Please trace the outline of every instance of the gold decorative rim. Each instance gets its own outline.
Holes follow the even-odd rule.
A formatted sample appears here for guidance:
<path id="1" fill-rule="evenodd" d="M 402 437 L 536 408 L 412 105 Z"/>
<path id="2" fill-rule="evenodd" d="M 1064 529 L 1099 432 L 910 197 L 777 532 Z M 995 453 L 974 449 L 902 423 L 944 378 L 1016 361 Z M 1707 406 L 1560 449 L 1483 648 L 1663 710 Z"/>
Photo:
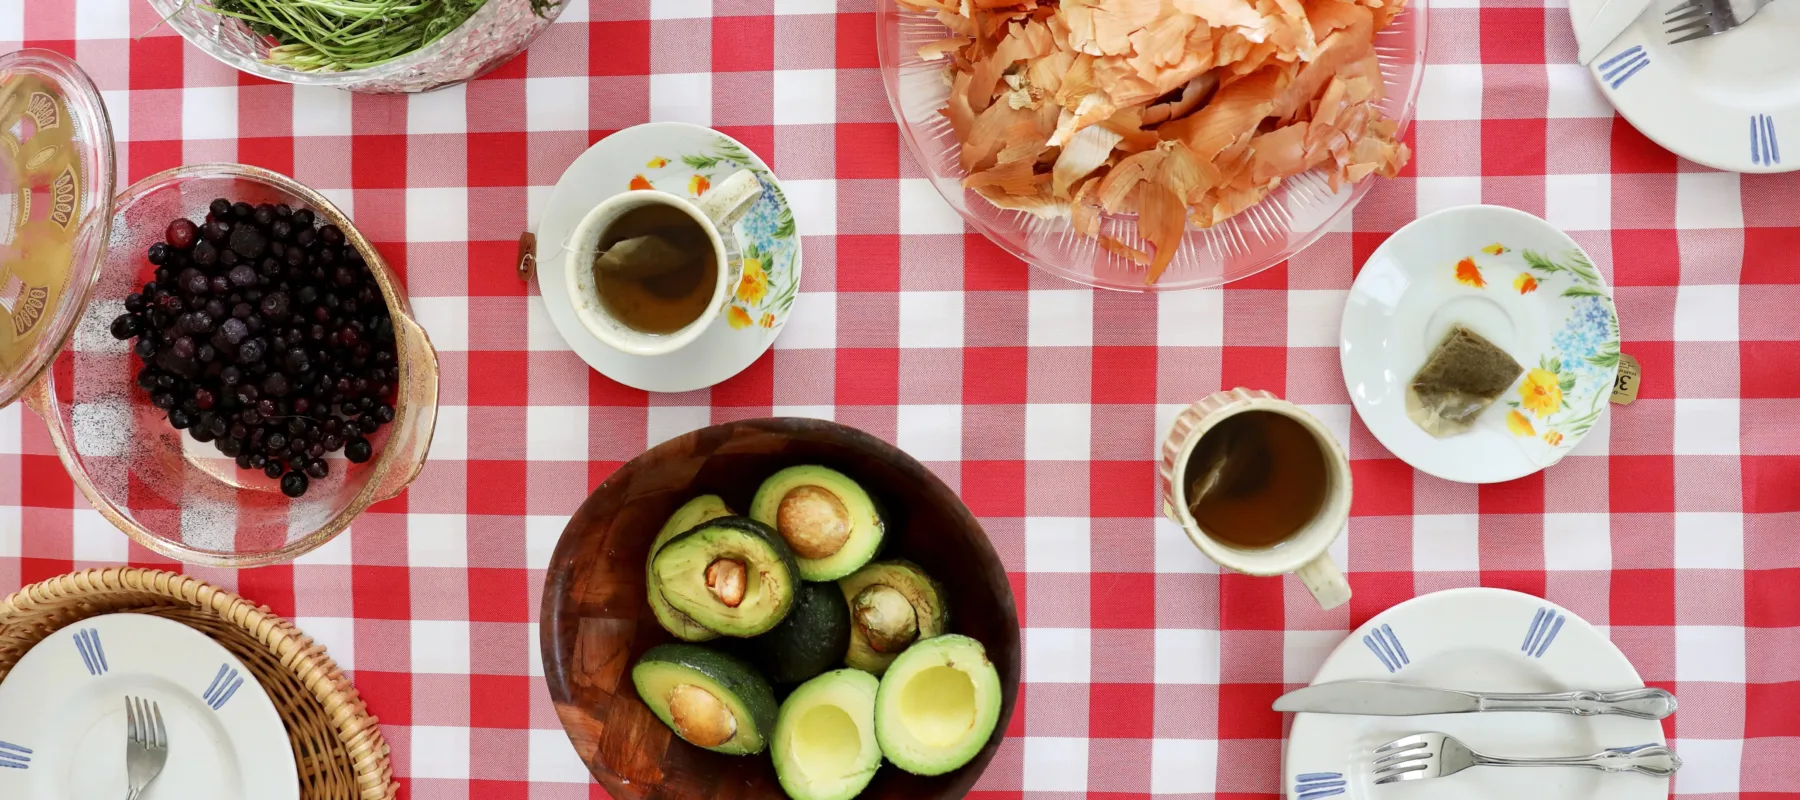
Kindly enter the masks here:
<path id="1" fill-rule="evenodd" d="M 362 800 L 395 800 L 399 786 L 393 779 L 389 745 L 353 685 L 324 649 L 287 620 L 233 593 L 181 574 L 127 567 L 113 567 L 70 573 L 25 587 L 0 600 L 0 682 L 29 649 L 55 631 L 89 617 L 122 612 L 151 614 L 182 622 L 210 636 L 244 662 L 269 695 L 283 721 L 295 753 L 303 800 L 352 797 Z"/>

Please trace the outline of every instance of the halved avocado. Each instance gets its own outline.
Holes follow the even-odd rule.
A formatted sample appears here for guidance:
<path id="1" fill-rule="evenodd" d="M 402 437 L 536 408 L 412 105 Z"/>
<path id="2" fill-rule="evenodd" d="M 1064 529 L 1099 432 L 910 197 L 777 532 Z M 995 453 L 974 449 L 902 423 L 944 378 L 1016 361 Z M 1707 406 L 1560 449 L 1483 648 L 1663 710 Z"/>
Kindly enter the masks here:
<path id="1" fill-rule="evenodd" d="M 852 479 L 827 467 L 806 465 L 781 470 L 763 482 L 752 500 L 749 516 L 777 530 L 796 555 L 802 579 L 809 581 L 835 581 L 853 572 L 877 556 L 885 537 L 886 525 L 878 506 L 869 494 Z"/>
<path id="2" fill-rule="evenodd" d="M 982 645 L 974 639 L 959 635 L 947 635 L 920 642 L 898 657 L 881 680 L 876 705 L 876 732 L 882 752 L 899 768 L 918 775 L 940 775 L 962 767 L 978 754 L 996 729 L 1003 695 L 1000 680 Z"/>
<path id="3" fill-rule="evenodd" d="M 720 496 L 708 494 L 696 497 L 685 503 L 674 512 L 653 540 L 646 563 L 648 601 L 654 615 L 663 628 L 679 639 L 694 642 L 704 641 L 716 638 L 718 634 L 707 629 L 692 618 L 670 606 L 649 569 L 655 555 L 673 537 L 707 521 L 734 514 Z"/>
<path id="4" fill-rule="evenodd" d="M 756 639 L 758 658 L 767 676 L 776 684 L 791 685 L 806 681 L 842 663 L 849 645 L 852 630 L 849 609 L 838 585 L 829 583 L 805 583 L 799 588 L 794 607 L 785 620 L 768 633 Z"/>
<path id="5" fill-rule="evenodd" d="M 726 636 L 749 637 L 765 633 L 785 619 L 793 605 L 799 578 L 792 553 L 777 534 L 764 525 L 744 517 L 723 517 L 707 521 L 674 537 L 652 557 L 650 581 L 657 583 L 669 605 L 709 630 Z"/>
<path id="6" fill-rule="evenodd" d="M 632 670 L 633 683 L 641 699 L 659 719 L 684 740 L 702 748 L 730 755 L 761 753 L 777 721 L 777 706 L 770 686 L 745 660 L 695 644 L 661 644 L 644 653 Z"/>
<path id="7" fill-rule="evenodd" d="M 845 658 L 847 665 L 880 676 L 897 656 L 918 641 L 932 638 L 947 633 L 949 617 L 943 587 L 915 564 L 902 560 L 871 563 L 838 583 L 842 594 L 849 605 L 852 624 L 850 645 Z"/>
<path id="8" fill-rule="evenodd" d="M 856 670 L 842 669 L 821 674 L 797 688 L 782 705 L 770 746 L 776 773 L 783 788 L 792 800 L 850 800 L 870 783 L 883 760 L 875 729 L 875 709 L 879 683 L 874 677 Z"/>

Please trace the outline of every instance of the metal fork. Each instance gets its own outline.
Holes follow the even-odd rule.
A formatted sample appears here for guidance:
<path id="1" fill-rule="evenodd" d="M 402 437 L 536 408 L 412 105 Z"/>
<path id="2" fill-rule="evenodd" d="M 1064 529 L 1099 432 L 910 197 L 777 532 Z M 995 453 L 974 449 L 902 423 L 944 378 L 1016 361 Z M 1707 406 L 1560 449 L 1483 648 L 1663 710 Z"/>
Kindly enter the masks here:
<path id="1" fill-rule="evenodd" d="M 1654 777 L 1666 777 L 1675 773 L 1683 763 L 1668 747 L 1660 745 L 1643 745 L 1627 748 L 1617 748 L 1586 756 L 1538 758 L 1511 758 L 1491 756 L 1474 751 L 1452 736 L 1436 732 L 1428 732 L 1398 739 L 1375 749 L 1376 784 L 1445 777 L 1474 766 L 1532 767 L 1565 766 L 1593 768 L 1608 772 L 1633 771 Z"/>
<path id="2" fill-rule="evenodd" d="M 1678 44 L 1723 33 L 1743 24 L 1773 0 L 1743 0 L 1748 8 L 1740 18 L 1732 0 L 1685 0 L 1668 11 L 1664 22 L 1667 34 L 1678 37 L 1671 40 L 1671 44 Z"/>
<path id="3" fill-rule="evenodd" d="M 168 744 L 165 728 L 158 703 L 127 696 L 127 736 L 128 740 L 126 756 L 128 779 L 127 800 L 137 800 L 164 768 L 168 753 Z"/>

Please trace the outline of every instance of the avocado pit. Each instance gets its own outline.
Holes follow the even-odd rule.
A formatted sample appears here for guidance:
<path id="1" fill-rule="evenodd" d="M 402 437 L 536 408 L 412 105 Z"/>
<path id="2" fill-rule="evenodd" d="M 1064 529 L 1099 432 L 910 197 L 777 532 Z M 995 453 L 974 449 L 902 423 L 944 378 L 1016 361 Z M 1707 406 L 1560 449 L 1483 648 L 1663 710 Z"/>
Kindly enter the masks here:
<path id="1" fill-rule="evenodd" d="M 777 529 L 797 555 L 810 559 L 822 559 L 836 554 L 849 540 L 853 526 L 848 509 L 837 495 L 819 486 L 803 485 L 792 489 L 784 495 L 777 509 Z"/>
<path id="2" fill-rule="evenodd" d="M 728 608 L 736 608 L 743 602 L 747 588 L 747 568 L 744 562 L 730 558 L 719 558 L 710 563 L 705 572 L 706 585 L 713 596 Z"/>
<path id="3" fill-rule="evenodd" d="M 903 651 L 917 639 L 919 632 L 917 614 L 912 604 L 902 592 L 885 584 L 875 584 L 864 589 L 856 595 L 852 603 L 852 618 L 857 628 L 872 649 L 881 654 L 894 654 Z"/>
<path id="4" fill-rule="evenodd" d="M 679 684 L 671 690 L 668 697 L 669 714 L 677 733 L 684 739 L 702 747 L 717 747 L 731 740 L 737 732 L 737 721 L 729 708 L 710 692 L 693 684 Z"/>

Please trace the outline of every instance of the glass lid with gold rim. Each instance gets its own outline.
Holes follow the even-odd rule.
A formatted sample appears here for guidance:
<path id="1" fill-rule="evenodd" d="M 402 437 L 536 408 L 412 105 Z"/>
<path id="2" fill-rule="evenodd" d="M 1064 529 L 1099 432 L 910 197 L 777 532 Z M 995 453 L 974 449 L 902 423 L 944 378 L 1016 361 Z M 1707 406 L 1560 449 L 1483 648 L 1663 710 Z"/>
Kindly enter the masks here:
<path id="1" fill-rule="evenodd" d="M 113 136 L 102 100 L 91 80 L 71 59 L 50 50 L 27 49 L 0 56 L 0 408 L 10 404 L 52 363 L 78 321 L 98 275 L 111 227 L 114 180 Z"/>

